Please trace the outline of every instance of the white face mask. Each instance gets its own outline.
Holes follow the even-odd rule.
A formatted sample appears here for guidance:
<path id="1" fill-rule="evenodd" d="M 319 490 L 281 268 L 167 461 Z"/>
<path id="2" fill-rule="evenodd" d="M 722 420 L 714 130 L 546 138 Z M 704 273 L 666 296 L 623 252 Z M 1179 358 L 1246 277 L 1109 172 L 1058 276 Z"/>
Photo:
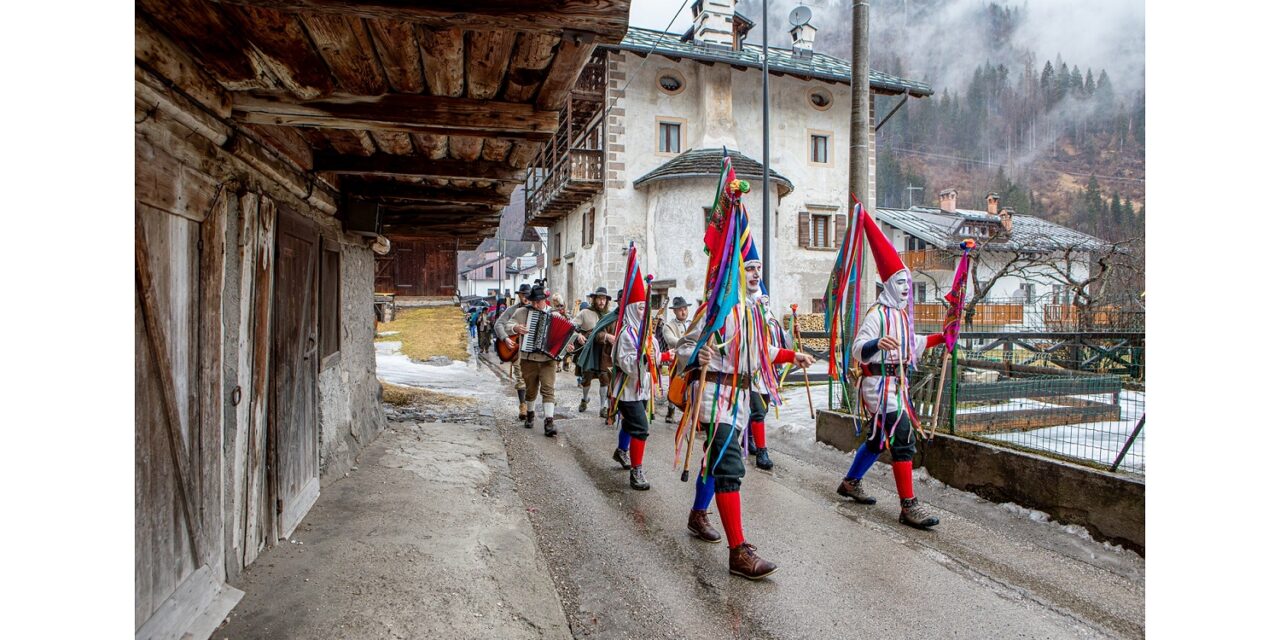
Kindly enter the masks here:
<path id="1" fill-rule="evenodd" d="M 746 277 L 746 282 L 747 290 L 751 293 L 756 293 L 760 291 L 761 274 L 762 268 L 758 265 L 752 264 L 745 267 Z"/>
<path id="2" fill-rule="evenodd" d="M 912 281 L 908 271 L 903 270 L 894 274 L 883 286 L 883 290 L 878 297 L 878 301 L 886 306 L 897 309 L 905 309 L 910 298 L 912 289 Z"/>

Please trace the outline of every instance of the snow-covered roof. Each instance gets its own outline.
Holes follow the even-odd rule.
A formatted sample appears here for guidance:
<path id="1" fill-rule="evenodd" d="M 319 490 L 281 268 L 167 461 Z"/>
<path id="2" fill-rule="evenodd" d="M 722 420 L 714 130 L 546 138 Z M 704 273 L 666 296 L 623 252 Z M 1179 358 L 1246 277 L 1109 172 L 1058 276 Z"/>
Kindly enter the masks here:
<path id="1" fill-rule="evenodd" d="M 1109 244 L 1094 236 L 1030 215 L 1014 213 L 1012 217 L 1012 231 L 1006 234 L 1003 229 L 988 239 L 976 238 L 982 247 L 990 251 L 1024 251 L 1043 252 L 1070 249 L 1096 252 Z M 984 211 L 966 210 L 947 212 L 935 208 L 913 207 L 909 209 L 876 208 L 876 219 L 940 248 L 957 248 L 963 239 L 974 236 L 962 228 L 969 223 L 998 223 L 1000 218 Z"/>

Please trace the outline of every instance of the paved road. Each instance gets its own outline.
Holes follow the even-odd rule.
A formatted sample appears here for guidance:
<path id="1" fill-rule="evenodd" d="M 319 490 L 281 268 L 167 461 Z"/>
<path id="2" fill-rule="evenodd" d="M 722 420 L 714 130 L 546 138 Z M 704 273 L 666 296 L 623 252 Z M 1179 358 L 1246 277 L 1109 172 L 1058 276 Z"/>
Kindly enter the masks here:
<path id="1" fill-rule="evenodd" d="M 750 468 L 742 490 L 746 538 L 781 569 L 768 580 L 753 583 L 728 574 L 726 546 L 698 541 L 684 531 L 694 488 L 672 471 L 674 426 L 657 421 L 645 457 L 652 491 L 635 493 L 627 484 L 627 473 L 609 458 L 617 437 L 596 415 L 599 399 L 593 389 L 590 412 L 576 413 L 579 396 L 570 374 L 562 373 L 557 386 L 561 405 L 560 437 L 543 437 L 540 415 L 533 430 L 525 430 L 516 422 L 514 400 L 499 405 L 496 417 L 518 493 L 528 511 L 575 637 L 722 638 L 1143 637 L 1145 561 L 1134 553 L 1101 545 L 1056 524 L 1041 522 L 927 479 L 917 483 L 917 495 L 940 515 L 943 524 L 927 533 L 899 525 L 892 476 L 882 463 L 867 478 L 880 504 L 868 507 L 843 501 L 833 491 L 849 462 L 846 455 L 790 434 L 774 434 L 769 446 L 777 467 L 771 474 Z"/>

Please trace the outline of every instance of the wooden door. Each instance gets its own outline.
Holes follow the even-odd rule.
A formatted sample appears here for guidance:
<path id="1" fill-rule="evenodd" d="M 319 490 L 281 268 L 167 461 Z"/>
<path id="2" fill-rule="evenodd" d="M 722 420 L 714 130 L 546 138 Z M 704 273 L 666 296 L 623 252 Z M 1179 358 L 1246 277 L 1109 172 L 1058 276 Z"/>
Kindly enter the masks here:
<path id="1" fill-rule="evenodd" d="M 414 241 L 395 243 L 395 289 L 398 294 L 413 296 L 424 295 L 422 284 L 425 268 L 425 262 L 423 252 L 419 243 Z"/>
<path id="2" fill-rule="evenodd" d="M 320 240 L 316 226 L 281 206 L 278 210 L 275 280 L 273 290 L 273 306 L 271 370 L 271 418 L 268 459 L 275 462 L 271 475 L 278 518 L 277 534 L 287 538 L 319 496 L 319 457 L 317 396 L 318 354 L 317 310 L 318 272 Z"/>

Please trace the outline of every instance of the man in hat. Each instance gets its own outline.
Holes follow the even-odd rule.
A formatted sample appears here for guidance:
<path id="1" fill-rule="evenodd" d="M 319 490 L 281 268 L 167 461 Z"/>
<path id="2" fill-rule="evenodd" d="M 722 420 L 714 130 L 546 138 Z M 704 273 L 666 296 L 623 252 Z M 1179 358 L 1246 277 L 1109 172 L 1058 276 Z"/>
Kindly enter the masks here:
<path id="1" fill-rule="evenodd" d="M 530 404 L 524 416 L 524 428 L 532 428 L 535 411 L 532 403 L 541 395 L 544 411 L 544 434 L 549 437 L 555 436 L 557 431 L 554 425 L 555 379 L 556 361 L 548 355 L 538 352 L 520 352 L 518 358 L 528 401 Z M 508 336 L 509 346 L 515 346 L 515 341 L 529 332 L 527 324 L 530 309 L 546 312 L 550 312 L 550 305 L 547 293 L 542 285 L 534 285 L 527 296 L 528 304 L 514 312 L 504 328 Z"/>
<path id="2" fill-rule="evenodd" d="M 688 318 L 688 309 L 690 305 L 684 298 L 677 296 L 672 300 L 671 309 L 675 319 L 664 322 L 662 326 L 663 339 L 669 348 L 668 353 L 674 355 L 675 347 L 688 330 L 690 325 Z M 676 405 L 669 403 L 665 419 L 666 423 L 672 423 Z"/>
<path id="3" fill-rule="evenodd" d="M 853 354 L 861 365 L 861 379 L 857 389 L 860 405 L 871 415 L 872 427 L 867 439 L 857 450 L 848 473 L 837 489 L 838 494 L 862 504 L 875 504 L 876 500 L 862 487 L 862 479 L 886 447 L 891 451 L 892 469 L 901 507 L 899 522 L 922 529 L 937 525 L 939 520 L 920 505 L 913 492 L 912 461 L 915 453 L 918 422 L 910 402 L 907 374 L 925 349 L 943 344 L 943 334 L 921 335 L 914 332 L 911 275 L 894 248 L 875 223 L 868 218 L 862 224 L 883 286 L 879 291 L 876 302 L 867 312 L 854 339 Z"/>
<path id="4" fill-rule="evenodd" d="M 577 314 L 573 321 L 576 330 L 584 338 L 593 332 L 596 326 L 607 312 L 611 299 L 605 287 L 601 286 L 588 296 L 591 305 Z M 578 407 L 579 413 L 587 411 L 589 403 L 589 393 L 592 379 L 599 379 L 599 392 L 601 400 L 601 413 L 603 417 L 607 398 L 607 387 L 609 383 L 608 370 L 603 372 L 591 371 L 579 366 L 578 375 L 579 383 L 582 388 L 582 397 Z"/>
<path id="5" fill-rule="evenodd" d="M 507 340 L 511 338 L 506 328 L 509 324 L 512 317 L 519 309 L 527 307 L 527 297 L 531 290 L 530 285 L 526 283 L 521 285 L 517 292 L 518 302 L 508 307 L 500 314 L 493 327 L 494 332 L 500 340 Z M 526 420 L 528 410 L 526 396 L 526 388 L 521 369 L 521 360 L 518 356 L 511 364 L 513 377 L 519 405 L 519 420 L 528 422 L 531 427 L 531 416 Z"/>
<path id="6" fill-rule="evenodd" d="M 762 321 L 757 300 L 749 299 L 730 308 L 722 329 L 711 335 L 699 352 L 694 352 L 707 322 L 704 304 L 695 315 L 691 329 L 682 337 L 676 348 L 678 360 L 688 366 L 706 367 L 706 387 L 690 391 L 698 402 L 699 428 L 709 434 L 704 443 L 704 467 L 697 478 L 695 500 L 688 522 L 688 531 L 703 541 L 718 542 L 721 536 L 709 523 L 708 510 L 713 495 L 728 539 L 730 573 L 758 581 L 777 570 L 777 565 L 756 555 L 754 545 L 746 543 L 742 525 L 739 490 L 745 470 L 740 439 L 746 425 L 750 391 L 768 393 L 763 376 L 764 368 L 792 362 L 804 369 L 814 362 L 810 355 L 782 348 L 758 334 L 743 333 L 740 329 L 748 314 Z M 759 290 L 761 266 L 753 243 L 747 241 L 743 256 L 748 292 Z M 709 423 L 713 414 L 717 424 Z"/>

